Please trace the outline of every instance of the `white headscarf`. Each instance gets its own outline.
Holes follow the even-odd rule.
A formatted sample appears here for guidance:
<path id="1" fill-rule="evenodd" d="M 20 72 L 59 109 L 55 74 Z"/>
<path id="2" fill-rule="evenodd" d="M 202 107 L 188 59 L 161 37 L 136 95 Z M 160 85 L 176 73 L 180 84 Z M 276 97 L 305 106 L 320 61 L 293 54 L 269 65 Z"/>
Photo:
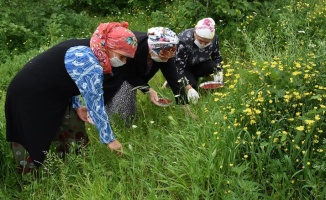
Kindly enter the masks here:
<path id="1" fill-rule="evenodd" d="M 215 33 L 215 21 L 211 18 L 205 18 L 201 20 L 200 20 L 195 27 L 196 34 L 201 37 L 204 38 L 208 39 L 212 39 L 214 37 Z"/>

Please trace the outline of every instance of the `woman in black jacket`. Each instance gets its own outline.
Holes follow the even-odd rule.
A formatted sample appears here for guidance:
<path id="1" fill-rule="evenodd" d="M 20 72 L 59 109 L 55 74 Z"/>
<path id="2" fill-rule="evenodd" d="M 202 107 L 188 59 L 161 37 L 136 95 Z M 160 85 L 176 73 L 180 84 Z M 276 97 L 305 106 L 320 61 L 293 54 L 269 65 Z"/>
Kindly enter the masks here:
<path id="1" fill-rule="evenodd" d="M 148 93 L 152 103 L 158 105 L 158 96 L 156 91 L 147 84 L 151 78 L 160 70 L 167 81 L 175 97 L 176 104 L 180 105 L 184 105 L 185 110 L 192 115 L 189 108 L 187 98 L 185 91 L 181 86 L 174 62 L 173 58 L 175 54 L 177 43 L 178 45 L 179 40 L 175 33 L 168 28 L 160 27 L 149 28 L 147 34 L 143 32 L 134 32 L 138 42 L 138 46 L 134 58 L 128 59 L 126 64 L 120 69 L 124 71 L 124 79 L 121 86 L 117 92 L 113 93 L 112 87 L 109 82 L 104 81 L 103 85 L 105 100 L 107 103 L 107 111 L 110 117 L 113 114 L 117 114 L 126 121 L 126 125 L 129 126 L 131 121 L 136 115 L 136 89 L 141 90 L 144 94 Z"/>

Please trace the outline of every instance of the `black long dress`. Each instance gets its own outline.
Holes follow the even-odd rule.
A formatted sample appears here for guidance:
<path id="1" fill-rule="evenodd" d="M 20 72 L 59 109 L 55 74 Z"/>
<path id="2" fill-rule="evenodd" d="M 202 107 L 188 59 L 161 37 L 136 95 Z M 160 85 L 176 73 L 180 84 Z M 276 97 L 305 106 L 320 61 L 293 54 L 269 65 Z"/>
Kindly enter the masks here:
<path id="1" fill-rule="evenodd" d="M 55 46 L 37 56 L 27 63 L 17 74 L 13 79 L 8 87 L 5 105 L 7 141 L 20 143 L 29 152 L 30 156 L 37 166 L 44 161 L 45 157 L 44 152 L 48 151 L 52 140 L 59 127 L 65 112 L 70 103 L 72 97 L 80 94 L 77 86 L 66 71 L 64 60 L 65 53 L 70 47 L 82 45 L 89 46 L 89 39 L 71 39 Z"/>
<path id="2" fill-rule="evenodd" d="M 175 100 L 177 104 L 184 104 L 188 103 L 187 97 L 184 89 L 179 82 L 179 77 L 173 59 L 169 59 L 168 62 L 153 62 L 149 68 L 148 61 L 148 55 L 149 49 L 147 41 L 148 37 L 146 33 L 142 32 L 133 31 L 137 39 L 138 46 L 135 54 L 134 58 L 128 58 L 126 64 L 121 67 L 117 68 L 113 68 L 113 70 L 117 70 L 119 72 L 119 76 L 117 76 L 118 73 L 114 71 L 116 78 L 115 84 L 112 83 L 112 79 L 110 79 L 110 75 L 104 75 L 103 87 L 104 93 L 104 99 L 106 103 L 111 99 L 122 84 L 124 80 L 125 80 L 134 87 L 141 86 L 146 86 L 141 91 L 145 93 L 147 92 L 149 87 L 148 83 L 151 78 L 160 70 L 167 81 L 172 91 L 175 96 Z"/>

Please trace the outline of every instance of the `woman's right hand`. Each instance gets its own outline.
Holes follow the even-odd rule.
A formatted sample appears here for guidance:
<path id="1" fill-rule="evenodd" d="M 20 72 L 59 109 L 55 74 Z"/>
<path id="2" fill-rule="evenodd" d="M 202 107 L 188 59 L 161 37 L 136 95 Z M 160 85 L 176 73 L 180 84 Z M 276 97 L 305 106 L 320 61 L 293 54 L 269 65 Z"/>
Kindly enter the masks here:
<path id="1" fill-rule="evenodd" d="M 152 101 L 155 105 L 159 105 L 157 92 L 151 88 L 150 87 L 148 94 L 149 92 L 151 103 Z"/>
<path id="2" fill-rule="evenodd" d="M 115 140 L 109 143 L 108 144 L 108 148 L 109 148 L 114 152 L 118 154 L 119 156 L 123 156 L 123 149 L 121 143 L 117 140 Z"/>
<path id="3" fill-rule="evenodd" d="M 84 121 L 84 122 L 88 122 L 87 116 L 88 114 L 86 106 L 83 106 L 79 108 L 75 108 L 75 110 L 80 119 Z"/>

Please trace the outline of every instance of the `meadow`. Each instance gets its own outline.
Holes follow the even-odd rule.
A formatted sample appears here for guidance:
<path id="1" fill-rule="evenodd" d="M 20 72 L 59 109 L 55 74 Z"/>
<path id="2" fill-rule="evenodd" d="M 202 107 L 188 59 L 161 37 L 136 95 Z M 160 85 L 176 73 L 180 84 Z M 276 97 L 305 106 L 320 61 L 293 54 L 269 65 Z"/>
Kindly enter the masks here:
<path id="1" fill-rule="evenodd" d="M 54 152 L 49 152 L 41 172 L 37 178 L 29 174 L 21 176 L 17 174 L 9 144 L 5 139 L 5 126 L 4 105 L 6 94 L 6 88 L 12 78 L 27 61 L 62 38 L 51 39 L 40 48 L 30 50 L 6 60 L 0 64 L 0 131 L 0 170 L 0 199 L 165 199 L 312 199 L 326 199 L 326 77 L 325 58 L 326 46 L 325 33 L 326 4 L 324 0 L 284 1 L 279 8 L 277 3 L 270 5 L 268 17 L 259 11 L 246 15 L 242 21 L 231 28 L 227 25 L 222 26 L 223 21 L 218 21 L 216 32 L 219 36 L 224 68 L 224 87 L 212 91 L 198 90 L 201 96 L 198 103 L 189 105 L 198 120 L 186 115 L 180 106 L 158 107 L 150 103 L 148 96 L 138 93 L 138 117 L 128 129 L 118 119 L 111 122 L 114 132 L 124 146 L 124 156 L 120 157 L 110 152 L 105 145 L 100 144 L 97 129 L 91 125 L 87 125 L 90 141 L 90 145 L 77 155 L 72 152 L 62 161 Z M 145 31 L 149 25 L 158 25 L 145 16 L 125 14 L 108 17 L 104 20 L 128 20 L 132 28 Z M 173 98 L 171 90 L 160 88 L 164 80 L 160 73 L 149 83 L 160 95 Z M 84 32 L 83 36 L 88 37 L 91 32 Z"/>

